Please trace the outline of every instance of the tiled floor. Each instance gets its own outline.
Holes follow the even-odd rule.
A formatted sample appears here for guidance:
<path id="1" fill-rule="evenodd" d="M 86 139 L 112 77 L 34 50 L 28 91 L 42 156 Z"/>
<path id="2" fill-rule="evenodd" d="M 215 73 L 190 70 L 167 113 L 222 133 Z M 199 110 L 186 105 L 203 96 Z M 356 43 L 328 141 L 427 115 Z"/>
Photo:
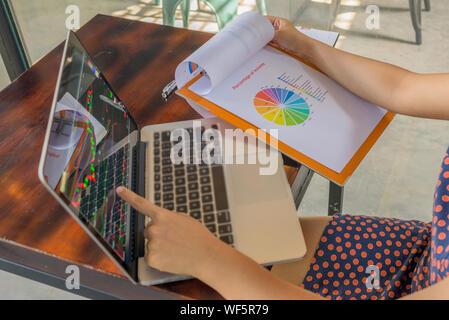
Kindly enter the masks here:
<path id="1" fill-rule="evenodd" d="M 335 0 L 266 0 L 269 14 L 284 16 L 299 25 L 324 29 L 331 28 L 342 33 L 337 46 L 344 50 L 398 65 L 416 72 L 430 73 L 449 72 L 449 6 L 442 0 L 433 0 L 431 12 L 423 12 L 423 43 L 420 47 L 414 44 L 414 34 L 408 9 L 408 0 L 343 0 L 334 20 Z M 346 185 L 343 211 L 350 213 L 427 220 L 431 218 L 432 196 L 441 160 L 449 141 L 449 122 L 418 119 L 398 115 Z M 65 8 L 70 4 L 78 4 L 81 10 L 81 22 L 85 23 L 97 13 L 101 13 L 151 22 L 161 22 L 161 8 L 154 6 L 151 0 L 107 0 L 102 1 L 80 0 L 76 1 L 60 0 L 13 0 L 33 62 L 38 59 L 63 40 L 65 36 Z M 39 299 L 67 299 L 79 297 L 0 271 L 0 299 L 34 298 Z M 326 215 L 328 182 L 316 174 L 299 209 L 299 215 Z M 192 12 L 189 28 L 198 30 L 214 32 L 218 29 L 213 17 L 203 4 L 198 12 L 196 1 L 192 1 Z M 364 24 L 368 16 L 365 9 L 372 4 L 378 5 L 380 10 L 380 30 L 368 30 Z M 241 0 L 239 12 L 255 9 L 255 0 Z M 0 87 L 4 87 L 8 82 L 3 66 L 0 62 Z M 176 25 L 181 26 L 181 21 L 177 20 Z"/>

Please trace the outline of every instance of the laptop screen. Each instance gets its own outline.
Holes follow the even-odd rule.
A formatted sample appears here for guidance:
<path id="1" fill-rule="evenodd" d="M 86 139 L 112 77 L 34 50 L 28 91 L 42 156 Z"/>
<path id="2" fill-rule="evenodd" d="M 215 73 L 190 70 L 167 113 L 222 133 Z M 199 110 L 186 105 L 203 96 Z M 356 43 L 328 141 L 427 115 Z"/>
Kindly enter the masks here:
<path id="1" fill-rule="evenodd" d="M 62 74 L 58 83 L 54 111 L 43 170 L 43 176 L 49 186 L 70 208 L 117 260 L 126 266 L 133 260 L 131 249 L 132 220 L 129 206 L 121 201 L 115 194 L 115 187 L 122 185 L 132 189 L 132 162 L 131 156 L 133 148 L 138 139 L 138 127 L 105 79 L 100 71 L 74 34 L 70 32 L 65 56 L 62 67 Z"/>

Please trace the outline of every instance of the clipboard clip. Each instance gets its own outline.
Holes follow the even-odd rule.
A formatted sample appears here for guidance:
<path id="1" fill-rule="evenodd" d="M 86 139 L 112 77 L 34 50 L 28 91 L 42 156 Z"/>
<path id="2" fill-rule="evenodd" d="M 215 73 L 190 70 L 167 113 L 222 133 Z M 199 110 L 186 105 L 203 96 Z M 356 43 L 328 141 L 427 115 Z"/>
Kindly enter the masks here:
<path id="1" fill-rule="evenodd" d="M 163 88 L 161 95 L 164 100 L 167 101 L 170 96 L 177 90 L 177 85 L 175 80 L 174 80 L 170 82 Z"/>

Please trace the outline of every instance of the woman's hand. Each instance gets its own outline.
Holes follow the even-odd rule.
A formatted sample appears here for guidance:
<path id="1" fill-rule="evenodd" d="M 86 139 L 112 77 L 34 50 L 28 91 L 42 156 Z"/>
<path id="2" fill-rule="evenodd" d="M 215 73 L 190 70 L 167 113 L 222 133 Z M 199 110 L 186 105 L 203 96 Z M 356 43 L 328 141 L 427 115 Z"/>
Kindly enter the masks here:
<path id="1" fill-rule="evenodd" d="M 170 273 L 191 275 L 200 279 L 203 271 L 207 270 L 217 263 L 217 258 L 224 256 L 219 254 L 228 247 L 231 248 L 217 238 L 204 226 L 198 221 L 183 213 L 174 212 L 161 208 L 123 187 L 119 187 L 115 190 L 119 196 L 138 211 L 151 219 L 150 223 L 146 228 L 144 233 L 146 238 L 148 239 L 145 258 L 147 264 L 156 269 Z"/>
<path id="2" fill-rule="evenodd" d="M 304 58 L 305 52 L 307 51 L 311 44 L 312 39 L 308 37 L 296 29 L 293 24 L 289 21 L 280 17 L 266 16 L 270 21 L 274 27 L 275 33 L 272 43 L 284 50 L 292 53 L 300 57 Z"/>

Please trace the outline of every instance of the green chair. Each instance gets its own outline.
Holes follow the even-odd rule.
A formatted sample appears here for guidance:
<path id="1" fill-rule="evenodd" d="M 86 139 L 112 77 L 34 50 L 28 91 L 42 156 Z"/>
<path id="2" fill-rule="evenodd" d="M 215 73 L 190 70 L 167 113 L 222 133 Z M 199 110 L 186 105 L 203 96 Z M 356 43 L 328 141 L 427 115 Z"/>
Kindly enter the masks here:
<path id="1" fill-rule="evenodd" d="M 220 30 L 224 28 L 226 24 L 230 22 L 237 14 L 238 4 L 238 0 L 200 0 L 203 2 L 212 10 L 216 17 L 217 23 Z M 182 3 L 181 12 L 182 10 L 183 24 L 184 28 L 187 28 L 190 14 L 190 0 L 162 0 L 163 14 L 163 22 L 164 24 L 173 26 L 175 22 L 175 13 L 178 6 Z M 257 4 L 259 11 L 266 16 L 267 11 L 266 9 L 265 0 L 257 0 Z"/>

